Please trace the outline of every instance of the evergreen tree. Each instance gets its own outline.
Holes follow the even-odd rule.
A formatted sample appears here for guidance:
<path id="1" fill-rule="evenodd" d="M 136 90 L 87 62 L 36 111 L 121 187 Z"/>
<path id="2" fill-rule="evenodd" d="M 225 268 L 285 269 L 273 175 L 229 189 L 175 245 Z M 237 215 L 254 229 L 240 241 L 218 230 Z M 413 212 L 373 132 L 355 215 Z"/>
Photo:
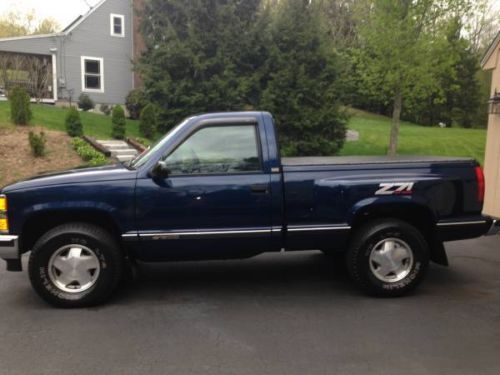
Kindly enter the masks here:
<path id="1" fill-rule="evenodd" d="M 24 88 L 20 87 L 14 87 L 10 90 L 9 95 L 11 118 L 12 122 L 17 125 L 28 125 L 31 120 L 33 116 L 30 101 L 30 97 L 28 93 Z"/>
<path id="2" fill-rule="evenodd" d="M 346 116 L 339 111 L 338 92 L 335 85 L 338 79 L 338 71 L 336 65 L 337 57 L 333 54 L 320 22 L 321 18 L 314 4 L 304 0 L 282 0 L 278 3 L 269 31 L 272 41 L 268 66 L 269 80 L 262 97 L 261 108 L 272 112 L 276 119 L 283 155 L 309 155 L 334 154 L 342 147 L 345 137 L 346 125 Z"/>
<path id="3" fill-rule="evenodd" d="M 253 107 L 258 103 L 260 90 L 259 70 L 266 58 L 265 45 L 261 40 L 265 36 L 259 28 L 260 18 L 258 18 L 260 0 L 150 0 L 145 10 L 143 32 L 147 46 L 147 51 L 139 65 L 150 100 L 160 108 L 160 123 L 165 131 L 186 116 L 202 112 L 236 110 Z"/>
<path id="4" fill-rule="evenodd" d="M 66 130 L 68 135 L 72 137 L 78 137 L 83 135 L 83 129 L 81 121 L 79 112 L 78 111 L 75 107 L 70 107 L 66 115 L 65 122 Z"/>
<path id="5" fill-rule="evenodd" d="M 126 123 L 125 114 L 123 108 L 118 105 L 113 108 L 112 115 L 112 137 L 115 139 L 123 139 L 125 138 L 126 128 Z"/>
<path id="6" fill-rule="evenodd" d="M 155 134 L 157 126 L 156 121 L 156 115 L 154 105 L 150 103 L 146 105 L 140 114 L 139 130 L 142 136 L 149 139 L 153 138 Z"/>

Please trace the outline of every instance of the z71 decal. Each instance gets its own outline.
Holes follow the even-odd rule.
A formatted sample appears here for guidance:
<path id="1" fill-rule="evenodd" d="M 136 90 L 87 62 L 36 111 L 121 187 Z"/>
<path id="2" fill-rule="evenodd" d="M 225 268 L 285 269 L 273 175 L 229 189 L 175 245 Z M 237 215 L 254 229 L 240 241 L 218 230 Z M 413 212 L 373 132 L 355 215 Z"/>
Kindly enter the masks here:
<path id="1" fill-rule="evenodd" d="M 402 183 L 382 183 L 379 185 L 380 189 L 375 192 L 375 195 L 411 195 L 413 192 L 414 182 L 404 182 Z"/>

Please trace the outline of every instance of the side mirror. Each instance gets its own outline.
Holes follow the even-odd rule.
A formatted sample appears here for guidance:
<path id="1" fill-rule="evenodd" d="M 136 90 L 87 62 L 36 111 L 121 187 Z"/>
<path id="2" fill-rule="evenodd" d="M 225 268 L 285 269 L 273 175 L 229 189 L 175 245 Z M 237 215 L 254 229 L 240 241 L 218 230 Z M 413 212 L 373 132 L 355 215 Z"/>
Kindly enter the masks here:
<path id="1" fill-rule="evenodd" d="M 171 172 L 167 167 L 167 165 L 165 161 L 158 161 L 157 163 L 152 169 L 150 173 L 152 177 L 156 178 L 160 178 L 164 179 L 168 177 Z"/>

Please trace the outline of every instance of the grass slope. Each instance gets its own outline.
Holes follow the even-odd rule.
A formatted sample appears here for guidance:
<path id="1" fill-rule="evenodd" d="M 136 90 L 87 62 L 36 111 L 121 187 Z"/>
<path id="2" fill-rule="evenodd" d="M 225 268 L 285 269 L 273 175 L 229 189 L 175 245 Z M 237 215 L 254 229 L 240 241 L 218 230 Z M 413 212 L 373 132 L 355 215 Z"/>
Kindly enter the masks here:
<path id="1" fill-rule="evenodd" d="M 426 127 L 407 122 L 402 122 L 400 133 L 398 153 L 403 154 L 443 156 L 458 156 L 471 157 L 477 160 L 482 164 L 484 160 L 486 133 L 485 129 L 474 129 Z M 391 122 L 390 118 L 357 110 L 351 110 L 352 117 L 349 122 L 349 128 L 358 131 L 360 135 L 360 140 L 355 142 L 347 142 L 339 154 L 343 155 L 385 155 L 387 151 Z"/>
<path id="2" fill-rule="evenodd" d="M 33 112 L 33 119 L 31 122 L 33 125 L 40 126 L 53 130 L 66 131 L 64 122 L 66 114 L 66 110 L 62 108 L 46 105 L 37 105 L 33 104 L 31 107 Z M 82 122 L 84 129 L 84 134 L 100 139 L 111 139 L 111 117 L 87 112 L 80 112 Z M 12 126 L 10 120 L 10 107 L 8 102 L 0 102 L 0 127 L 8 127 Z M 126 126 L 126 136 L 139 137 L 138 121 L 130 120 L 127 119 Z"/>
<path id="3" fill-rule="evenodd" d="M 405 154 L 443 156 L 460 156 L 471 157 L 483 164 L 486 138 L 486 131 L 482 129 L 476 129 L 425 127 L 407 122 L 402 122 L 401 127 L 398 153 Z M 349 110 L 352 116 L 349 122 L 349 128 L 360 132 L 360 140 L 355 142 L 346 142 L 339 155 L 386 155 L 391 123 L 390 118 L 358 110 Z M 54 130 L 65 131 L 64 119 L 66 114 L 65 109 L 44 105 L 32 105 L 34 116 L 32 124 L 42 126 Z M 111 139 L 111 117 L 85 112 L 80 112 L 85 134 L 100 139 Z M 12 126 L 10 122 L 10 111 L 8 102 L 0 102 L 0 126 Z M 138 121 L 126 120 L 127 136 L 139 137 Z"/>

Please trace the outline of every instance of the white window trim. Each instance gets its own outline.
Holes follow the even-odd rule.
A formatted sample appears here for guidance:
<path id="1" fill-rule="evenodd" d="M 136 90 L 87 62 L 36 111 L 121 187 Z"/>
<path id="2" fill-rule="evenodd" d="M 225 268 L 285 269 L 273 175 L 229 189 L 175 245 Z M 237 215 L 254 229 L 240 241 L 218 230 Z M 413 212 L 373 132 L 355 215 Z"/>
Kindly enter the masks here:
<path id="1" fill-rule="evenodd" d="M 110 14 L 110 32 L 111 36 L 116 37 L 120 37 L 124 38 L 125 36 L 125 19 L 124 15 L 116 14 Z M 119 18 L 121 19 L 122 29 L 122 33 L 120 34 L 116 34 L 114 31 L 114 18 Z"/>
<path id="2" fill-rule="evenodd" d="M 81 56 L 81 74 L 82 92 L 99 93 L 104 93 L 104 59 L 99 57 Z M 99 61 L 100 65 L 100 78 L 101 88 L 99 89 L 89 89 L 85 87 L 85 61 L 87 60 L 92 60 Z"/>

